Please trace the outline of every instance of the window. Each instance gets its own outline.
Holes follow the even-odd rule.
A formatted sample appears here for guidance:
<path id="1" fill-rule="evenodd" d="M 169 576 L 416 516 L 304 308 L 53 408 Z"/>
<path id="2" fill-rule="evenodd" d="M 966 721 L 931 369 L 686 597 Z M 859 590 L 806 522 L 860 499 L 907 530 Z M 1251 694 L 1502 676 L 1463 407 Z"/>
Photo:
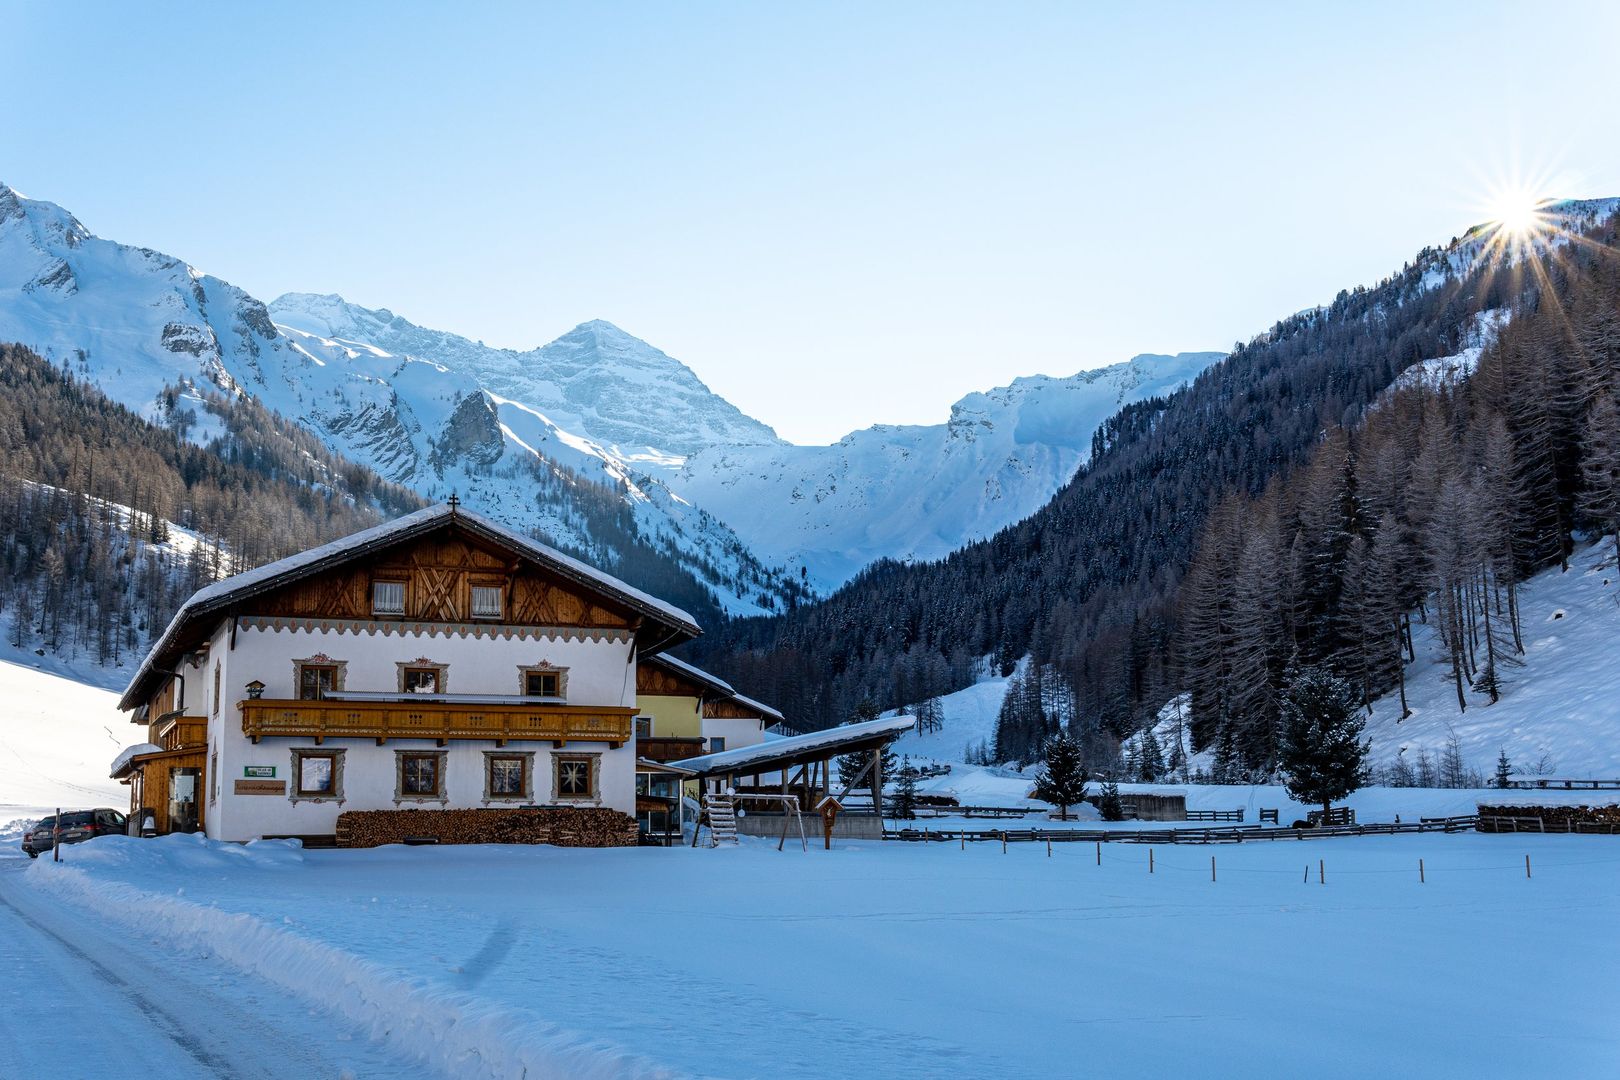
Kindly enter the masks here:
<path id="1" fill-rule="evenodd" d="M 709 753 L 717 753 L 725 750 L 726 746 L 726 739 L 723 737 L 711 737 L 709 740 Z"/>
<path id="2" fill-rule="evenodd" d="M 494 753 L 486 752 L 486 800 L 518 800 L 527 801 L 532 799 L 532 754 Z"/>
<path id="3" fill-rule="evenodd" d="M 600 755 L 554 756 L 556 798 L 562 799 L 590 799 L 596 796 L 596 765 Z"/>
<path id="4" fill-rule="evenodd" d="M 212 707 L 211 712 L 216 717 L 219 713 L 221 690 L 221 666 L 216 663 L 213 669 L 213 690 L 211 703 Z"/>
<path id="5" fill-rule="evenodd" d="M 219 763 L 219 755 L 216 750 L 211 756 L 211 762 L 209 772 L 211 777 L 210 788 L 210 804 L 218 803 L 220 788 Z"/>
<path id="6" fill-rule="evenodd" d="M 484 586 L 474 585 L 471 589 L 472 613 L 473 618 L 501 618 L 503 610 L 503 589 L 498 586 Z"/>
<path id="7" fill-rule="evenodd" d="M 403 615 L 405 611 L 405 582 L 393 581 L 378 581 L 373 583 L 373 614 L 390 614 Z"/>
<path id="8" fill-rule="evenodd" d="M 396 800 L 444 800 L 444 769 L 446 756 L 445 752 L 397 752 L 397 777 Z"/>
<path id="9" fill-rule="evenodd" d="M 342 800 L 343 750 L 294 749 L 291 753 L 292 776 L 290 797 L 292 801 L 307 800 L 319 801 Z"/>
<path id="10" fill-rule="evenodd" d="M 638 716 L 634 718 L 634 730 L 636 738 L 640 739 L 651 738 L 653 734 L 653 718 L 644 716 Z"/>
<path id="11" fill-rule="evenodd" d="M 560 671 L 526 671 L 524 678 L 524 696 L 555 698 L 561 697 L 560 689 L 561 681 Z"/>
<path id="12" fill-rule="evenodd" d="M 440 693 L 440 672 L 438 668 L 405 667 L 402 671 L 402 692 L 407 693 L 432 694 Z"/>
<path id="13" fill-rule="evenodd" d="M 319 700 L 329 692 L 339 688 L 338 675 L 338 666 L 331 664 L 300 663 L 298 667 L 299 681 L 299 699 L 304 700 Z"/>
<path id="14" fill-rule="evenodd" d="M 304 796 L 328 796 L 335 793 L 335 760 L 330 754 L 305 754 L 300 756 L 296 766 L 296 777 L 298 794 Z"/>

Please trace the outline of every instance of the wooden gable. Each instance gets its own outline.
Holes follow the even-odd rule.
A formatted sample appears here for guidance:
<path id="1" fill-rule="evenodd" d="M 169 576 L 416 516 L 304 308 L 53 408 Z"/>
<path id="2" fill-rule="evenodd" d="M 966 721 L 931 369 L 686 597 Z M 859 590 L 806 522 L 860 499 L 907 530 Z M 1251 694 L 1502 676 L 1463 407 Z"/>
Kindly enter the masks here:
<path id="1" fill-rule="evenodd" d="M 504 551 L 451 525 L 431 534 L 365 555 L 316 575 L 293 582 L 249 602 L 248 613 L 284 617 L 368 620 L 379 617 L 409 621 L 633 629 L 636 619 L 604 597 L 547 572 L 515 552 Z M 405 608 L 403 615 L 375 616 L 372 607 L 374 582 L 402 582 Z M 502 615 L 498 618 L 472 618 L 472 591 L 477 585 L 502 589 Z"/>
<path id="2" fill-rule="evenodd" d="M 716 698 L 703 702 L 703 718 L 718 719 L 722 718 L 763 720 L 761 710 L 743 704 L 732 698 Z"/>
<path id="3" fill-rule="evenodd" d="M 684 697 L 698 697 L 706 693 L 706 688 L 680 672 L 649 662 L 642 662 L 637 664 L 636 683 L 637 695 Z"/>

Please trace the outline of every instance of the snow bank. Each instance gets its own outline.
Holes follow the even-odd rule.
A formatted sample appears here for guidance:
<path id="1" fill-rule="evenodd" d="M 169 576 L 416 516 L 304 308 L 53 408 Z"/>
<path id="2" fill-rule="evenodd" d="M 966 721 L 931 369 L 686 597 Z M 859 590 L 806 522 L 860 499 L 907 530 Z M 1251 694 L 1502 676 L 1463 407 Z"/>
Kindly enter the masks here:
<path id="1" fill-rule="evenodd" d="M 128 882 L 162 878 L 176 868 L 188 869 L 201 882 L 203 871 L 245 867 L 287 870 L 304 862 L 297 842 L 263 842 L 242 846 L 215 843 L 198 836 L 176 835 L 152 840 L 108 836 L 76 847 L 65 862 L 35 861 L 26 872 L 31 885 L 54 892 L 68 902 L 143 933 L 160 933 L 189 946 L 203 945 L 225 962 L 342 1016 L 404 1052 L 456 1078 L 579 1078 L 670 1078 L 679 1074 L 617 1048 L 536 1018 L 520 1010 L 420 980 L 406 980 L 361 957 L 244 913 L 230 913 L 183 899 L 184 888 L 165 896 Z"/>

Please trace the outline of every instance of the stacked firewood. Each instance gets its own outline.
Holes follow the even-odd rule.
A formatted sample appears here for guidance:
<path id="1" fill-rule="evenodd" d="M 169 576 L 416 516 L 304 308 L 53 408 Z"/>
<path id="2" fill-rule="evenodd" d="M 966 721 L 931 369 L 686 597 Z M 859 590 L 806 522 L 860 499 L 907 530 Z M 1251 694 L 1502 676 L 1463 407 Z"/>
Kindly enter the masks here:
<path id="1" fill-rule="evenodd" d="M 1549 826 L 1556 824 L 1566 828 L 1582 824 L 1590 824 L 1620 826 L 1620 804 L 1592 806 L 1546 805 L 1521 805 L 1495 806 L 1479 805 L 1478 812 L 1481 817 L 1526 817 L 1539 818 Z"/>
<path id="2" fill-rule="evenodd" d="M 372 847 L 387 844 L 419 842 L 450 844 L 545 844 L 568 847 L 634 846 L 639 838 L 636 820 L 615 810 L 590 807 L 557 807 L 521 809 L 496 808 L 478 809 L 411 809 L 343 812 L 337 819 L 336 840 L 339 847 Z"/>

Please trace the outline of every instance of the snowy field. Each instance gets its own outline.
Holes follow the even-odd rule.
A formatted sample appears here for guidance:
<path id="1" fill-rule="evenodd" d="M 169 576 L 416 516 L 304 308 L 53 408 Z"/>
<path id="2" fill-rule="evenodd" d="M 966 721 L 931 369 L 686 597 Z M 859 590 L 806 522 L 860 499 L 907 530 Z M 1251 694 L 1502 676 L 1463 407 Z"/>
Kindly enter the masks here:
<path id="1" fill-rule="evenodd" d="M 359 1077 L 408 1075 L 396 1062 L 410 1059 L 427 1074 L 466 1077 L 704 1076 L 806 1078 L 861 1074 L 883 1077 L 1176 1076 L 1610 1077 L 1620 1053 L 1619 839 L 1464 834 L 1311 841 L 1275 846 L 1155 848 L 1123 846 L 1046 851 L 1042 846 L 849 844 L 808 853 L 749 840 L 739 849 L 386 848 L 360 852 L 307 851 L 282 841 L 233 848 L 179 835 L 149 842 L 110 837 L 69 849 L 64 864 L 0 860 L 0 910 L 79 911 L 82 923 L 128 933 L 132 948 L 166 952 L 193 978 L 212 977 L 216 995 L 265 998 L 273 1015 L 328 1031 L 309 1051 Z M 115 1075 L 65 1064 L 95 1060 L 103 1030 L 81 1024 L 74 1040 L 0 1041 L 0 1075 Z M 3 1023 L 27 1025 L 33 988 L 7 1000 Z M 18 968 L 31 980 L 65 978 L 63 967 Z M 88 974 L 77 993 L 104 992 Z"/>

